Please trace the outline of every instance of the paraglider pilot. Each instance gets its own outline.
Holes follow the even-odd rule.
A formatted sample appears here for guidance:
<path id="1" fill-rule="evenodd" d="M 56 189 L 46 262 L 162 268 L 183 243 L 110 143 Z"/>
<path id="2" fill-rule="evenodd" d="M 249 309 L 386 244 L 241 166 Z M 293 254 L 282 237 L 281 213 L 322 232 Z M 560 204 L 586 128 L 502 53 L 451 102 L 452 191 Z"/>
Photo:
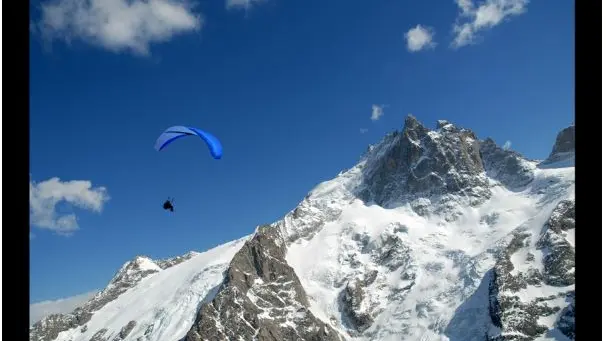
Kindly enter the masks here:
<path id="1" fill-rule="evenodd" d="M 170 199 L 170 198 L 166 200 L 163 205 L 163 209 L 167 210 L 171 210 L 169 211 L 174 212 L 174 208 L 172 203 Z"/>

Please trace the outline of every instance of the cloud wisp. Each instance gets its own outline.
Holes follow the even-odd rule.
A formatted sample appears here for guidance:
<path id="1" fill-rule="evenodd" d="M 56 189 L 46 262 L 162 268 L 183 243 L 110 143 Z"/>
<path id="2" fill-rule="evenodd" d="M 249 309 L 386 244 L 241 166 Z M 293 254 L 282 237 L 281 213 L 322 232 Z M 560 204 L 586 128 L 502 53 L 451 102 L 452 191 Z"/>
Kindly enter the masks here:
<path id="1" fill-rule="evenodd" d="M 368 129 L 366 128 L 360 128 L 360 133 L 363 134 L 367 133 L 368 131 Z"/>
<path id="2" fill-rule="evenodd" d="M 507 150 L 511 149 L 511 146 L 512 144 L 510 140 L 507 140 L 502 147 L 502 149 Z"/>
<path id="3" fill-rule="evenodd" d="M 376 121 L 380 119 L 384 114 L 384 111 L 385 105 L 381 105 L 373 104 L 372 106 L 372 110 L 371 117 L 370 117 L 372 121 Z"/>
<path id="4" fill-rule="evenodd" d="M 437 44 L 433 41 L 434 31 L 431 27 L 426 27 L 418 25 L 409 30 L 405 33 L 405 37 L 407 44 L 407 49 L 411 52 L 416 52 L 420 51 L 424 49 L 429 49 L 434 48 Z"/>
<path id="5" fill-rule="evenodd" d="M 266 0 L 226 0 L 226 8 L 229 9 L 242 9 L 247 11 L 254 5 L 252 4 L 264 2 Z"/>
<path id="6" fill-rule="evenodd" d="M 478 32 L 485 31 L 502 23 L 509 18 L 520 15 L 526 12 L 526 8 L 529 0 L 486 0 L 478 5 L 474 4 L 473 0 L 456 0 L 459 11 L 453 30 L 455 37 L 452 43 L 452 47 L 458 48 L 476 43 L 478 39 Z"/>
<path id="7" fill-rule="evenodd" d="M 69 236 L 79 229 L 77 218 L 74 213 L 64 214 L 57 213 L 57 205 L 64 202 L 72 206 L 98 213 L 102 211 L 104 205 L 110 198 L 105 187 L 93 187 L 91 182 L 83 180 L 63 181 L 55 177 L 38 183 L 30 181 L 30 224 L 43 229 L 48 229 L 60 235 Z"/>
<path id="8" fill-rule="evenodd" d="M 130 51 L 138 55 L 148 55 L 151 44 L 169 41 L 177 35 L 192 32 L 200 29 L 203 23 L 202 15 L 194 10 L 193 6 L 185 0 L 53 0 L 41 5 L 41 18 L 33 27 L 46 41 L 62 40 L 69 44 L 76 39 L 92 45 L 98 46 L 114 52 Z"/>

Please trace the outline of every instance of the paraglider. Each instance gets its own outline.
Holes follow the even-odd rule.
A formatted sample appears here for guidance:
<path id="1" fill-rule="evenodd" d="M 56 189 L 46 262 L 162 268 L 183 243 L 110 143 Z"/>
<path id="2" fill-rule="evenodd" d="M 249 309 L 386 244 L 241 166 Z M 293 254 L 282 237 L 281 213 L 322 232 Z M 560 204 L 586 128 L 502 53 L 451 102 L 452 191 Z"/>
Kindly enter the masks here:
<path id="1" fill-rule="evenodd" d="M 205 142 L 210 150 L 210 153 L 214 159 L 221 159 L 223 153 L 223 149 L 221 143 L 216 137 L 209 133 L 194 127 L 178 126 L 174 126 L 165 130 L 158 138 L 155 145 L 155 149 L 158 151 L 162 150 L 171 143 L 177 139 L 188 136 L 198 136 Z"/>
<path id="2" fill-rule="evenodd" d="M 171 210 L 169 211 L 174 212 L 174 208 L 173 203 L 174 199 L 172 200 L 170 200 L 170 198 L 166 200 L 163 205 L 163 209 L 167 210 Z"/>
<path id="3" fill-rule="evenodd" d="M 216 160 L 221 159 L 223 152 L 223 148 L 219 140 L 211 134 L 198 128 L 182 126 L 172 126 L 164 131 L 158 138 L 155 145 L 156 151 L 161 151 L 174 141 L 180 138 L 188 136 L 197 136 L 205 142 L 210 151 L 211 156 Z M 164 202 L 163 207 L 164 210 L 169 210 L 174 213 L 174 206 L 173 204 L 174 200 L 169 199 Z"/>

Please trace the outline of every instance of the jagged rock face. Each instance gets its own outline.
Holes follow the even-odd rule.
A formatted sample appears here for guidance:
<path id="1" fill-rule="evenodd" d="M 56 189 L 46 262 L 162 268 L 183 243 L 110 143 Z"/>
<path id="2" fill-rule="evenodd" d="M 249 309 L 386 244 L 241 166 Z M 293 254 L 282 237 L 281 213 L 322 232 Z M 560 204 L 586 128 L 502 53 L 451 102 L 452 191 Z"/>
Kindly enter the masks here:
<path id="1" fill-rule="evenodd" d="M 524 186 L 530 183 L 534 178 L 534 164 L 515 151 L 505 150 L 496 145 L 492 139 L 489 138 L 481 142 L 480 151 L 485 170 L 490 177 L 499 181 L 508 188 L 516 189 Z"/>
<path id="2" fill-rule="evenodd" d="M 575 151 L 575 126 L 573 125 L 566 128 L 559 132 L 557 136 L 556 141 L 553 148 L 550 156 L 560 153 L 569 153 Z"/>
<path id="3" fill-rule="evenodd" d="M 543 231 L 535 245 L 531 245 L 531 233 L 515 232 L 509 244 L 499 255 L 492 272 L 489 290 L 490 316 L 493 324 L 500 329 L 501 333 L 488 337 L 492 341 L 508 340 L 515 341 L 531 341 L 548 331 L 550 327 L 541 323 L 539 318 L 560 315 L 557 326 L 563 333 L 574 340 L 574 291 L 567 291 L 566 287 L 574 284 L 574 248 L 566 239 L 566 233 L 575 228 L 574 211 L 574 200 L 562 200 L 556 206 L 548 220 Z M 562 288 L 552 295 L 527 298 L 519 293 L 531 287 L 546 287 Z M 540 260 L 543 267 L 542 271 L 535 266 L 536 256 L 532 253 L 532 249 L 537 250 L 537 254 L 545 254 Z M 512 260 L 517 252 L 520 256 L 525 254 L 525 263 L 514 266 Z M 565 309 L 562 305 L 571 296 L 573 301 Z"/>
<path id="4" fill-rule="evenodd" d="M 163 270 L 179 264 L 185 261 L 190 259 L 195 256 L 199 254 L 199 253 L 191 251 L 184 255 L 166 259 L 155 261 L 156 264 Z"/>
<path id="5" fill-rule="evenodd" d="M 55 339 L 61 331 L 70 329 L 79 325 L 77 318 L 74 314 L 52 314 L 35 323 L 30 329 L 30 341 L 51 341 Z"/>
<path id="6" fill-rule="evenodd" d="M 342 293 L 341 298 L 342 311 L 347 321 L 353 328 L 356 332 L 362 332 L 367 329 L 372 325 L 374 319 L 370 312 L 364 310 L 362 303 L 365 297 L 363 289 L 364 283 L 358 279 L 348 282 Z"/>
<path id="7" fill-rule="evenodd" d="M 557 312 L 550 307 L 537 301 L 523 302 L 515 293 L 527 288 L 530 282 L 540 282 L 540 274 L 536 272 L 513 274 L 514 267 L 510 259 L 513 254 L 525 246 L 524 242 L 528 242 L 529 234 L 516 234 L 511 242 L 500 256 L 492 272 L 492 278 L 489 289 L 490 315 L 492 322 L 502 331 L 501 335 L 493 336 L 491 340 L 529 341 L 544 333 L 548 328 L 538 322 L 540 316 L 548 316 Z"/>
<path id="8" fill-rule="evenodd" d="M 543 260 L 546 283 L 553 286 L 568 286 L 575 283 L 575 252 L 574 248 L 566 239 L 567 232 L 574 233 L 575 225 L 575 202 L 571 200 L 566 200 L 559 203 L 546 225 L 546 227 L 537 244 L 537 248 L 544 249 L 545 254 Z"/>
<path id="9" fill-rule="evenodd" d="M 198 313 L 196 321 L 183 341 L 220 340 L 251 340 L 268 341 L 297 340 L 317 340 L 338 341 L 342 338 L 334 329 L 317 318 L 308 309 L 309 303 L 306 295 L 294 270 L 285 261 L 285 244 L 278 228 L 264 225 L 242 248 L 234 257 L 229 266 L 224 283 L 214 299 L 210 303 L 203 305 Z"/>
<path id="10" fill-rule="evenodd" d="M 405 122 L 405 127 L 402 133 L 394 136 L 392 144 L 378 162 L 366 172 L 366 186 L 360 194 L 365 201 L 373 201 L 382 206 L 404 201 L 412 195 L 429 197 L 436 194 L 465 194 L 477 200 L 476 204 L 488 198 L 490 194 L 487 188 L 488 180 L 484 175 L 484 169 L 480 153 L 480 143 L 472 131 L 458 128 L 448 122 L 440 121 L 438 125 L 439 131 L 431 131 L 420 124 L 413 116 L 409 115 Z"/>
<path id="11" fill-rule="evenodd" d="M 574 156 L 575 152 L 575 126 L 573 125 L 566 128 L 559 132 L 557 136 L 556 141 L 548 158 L 543 163 L 547 164 L 564 160 Z"/>
<path id="12" fill-rule="evenodd" d="M 105 334 L 107 333 L 107 329 L 105 327 L 94 334 L 90 341 L 106 341 L 106 339 Z"/>
<path id="13" fill-rule="evenodd" d="M 112 340 L 115 341 L 120 341 L 124 340 L 133 329 L 136 325 L 136 321 L 129 321 L 120 331 L 118 335 Z"/>

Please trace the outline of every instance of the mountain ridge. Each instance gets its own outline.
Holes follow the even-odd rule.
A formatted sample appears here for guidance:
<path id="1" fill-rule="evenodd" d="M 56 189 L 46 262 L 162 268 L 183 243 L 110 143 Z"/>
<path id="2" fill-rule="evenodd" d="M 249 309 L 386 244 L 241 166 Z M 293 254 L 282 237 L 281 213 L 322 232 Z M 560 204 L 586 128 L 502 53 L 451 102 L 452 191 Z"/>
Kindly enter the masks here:
<path id="1" fill-rule="evenodd" d="M 574 161 L 574 125 L 559 132 L 550 157 L 543 161 L 528 160 L 517 152 L 500 148 L 489 138 L 480 141 L 473 132 L 443 120 L 438 121 L 435 130 L 427 129 L 410 114 L 402 131 L 388 134 L 378 143 L 370 146 L 358 163 L 331 180 L 320 183 L 292 210 L 276 222 L 257 227 L 253 234 L 232 243 L 233 258 L 213 270 L 215 282 L 188 319 L 192 324 L 170 339 L 176 340 L 234 340 L 241 336 L 244 340 L 395 340 L 407 335 L 428 340 L 537 340 L 549 333 L 574 339 L 574 288 L 568 285 L 551 299 L 541 296 L 524 306 L 528 313 L 521 318 L 510 310 L 517 305 L 508 293 L 516 281 L 552 289 L 554 276 L 546 269 L 551 265 L 560 274 L 574 268 L 574 247 L 567 238 L 574 225 L 570 220 L 570 209 L 559 215 L 566 216 L 568 229 L 543 227 L 560 225 L 552 216 L 569 202 L 573 203 L 574 169 L 558 167 L 558 163 Z M 127 292 L 136 291 L 141 282 L 171 268 L 181 268 L 203 255 L 191 252 L 163 263 L 141 256 L 124 264 L 106 289 L 73 313 L 45 318 L 30 329 L 30 340 L 159 340 L 155 321 L 144 329 L 133 320 L 113 329 L 78 332 L 77 328 L 88 323 L 95 314 Z M 459 316 L 450 306 L 465 307 L 466 301 L 474 297 L 482 308 L 470 307 L 481 322 L 464 337 Z M 548 249 L 545 263 L 536 263 L 537 253 L 528 251 L 536 260 L 523 275 L 511 275 L 512 265 L 526 264 L 516 258 L 520 249 Z M 564 295 L 564 302 L 558 301 L 558 327 L 545 329 L 540 322 L 544 315 L 551 318 L 554 307 L 539 308 L 557 299 Z M 316 253 L 323 254 L 320 263 L 332 265 L 311 267 L 304 259 Z M 453 239 L 470 243 L 462 249 L 447 249 Z M 449 225 L 469 237 L 458 239 L 445 230 Z M 436 280 L 437 289 L 420 285 L 423 277 Z M 412 308 L 402 310 L 385 302 L 395 302 Z M 459 301 L 447 298 L 454 293 L 462 297 Z M 521 220 L 507 210 L 529 217 Z M 442 282 L 437 274 L 443 274 L 448 278 Z M 416 291 L 429 293 L 424 298 Z M 308 244 L 320 245 L 308 250 Z M 451 315 L 448 323 L 442 315 Z M 335 241 L 325 246 L 324 240 Z M 509 322 L 518 319 L 525 323 Z M 242 316 L 235 320 L 228 316 Z"/>

